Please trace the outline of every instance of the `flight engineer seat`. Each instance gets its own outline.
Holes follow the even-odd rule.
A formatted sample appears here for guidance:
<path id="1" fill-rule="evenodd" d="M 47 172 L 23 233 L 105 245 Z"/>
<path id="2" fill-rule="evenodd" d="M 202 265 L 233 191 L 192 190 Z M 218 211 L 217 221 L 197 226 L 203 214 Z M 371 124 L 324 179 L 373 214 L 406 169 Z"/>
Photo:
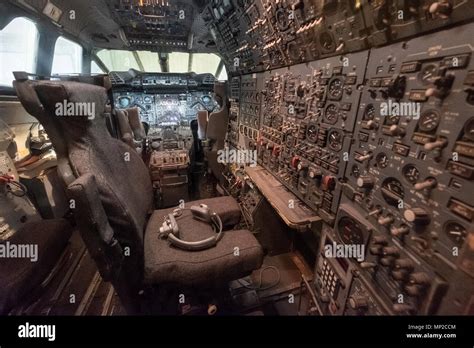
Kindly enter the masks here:
<path id="1" fill-rule="evenodd" d="M 240 220 L 241 212 L 237 202 L 231 197 L 222 197 L 186 203 L 187 209 L 193 205 L 206 204 L 220 216 L 226 232 L 216 246 L 202 251 L 186 251 L 170 245 L 167 240 L 159 238 L 159 228 L 172 209 L 154 211 L 152 183 L 148 169 L 138 154 L 120 140 L 112 137 L 107 129 L 104 113 L 106 109 L 107 91 L 103 87 L 71 81 L 43 81 L 17 78 L 14 84 L 19 98 L 25 109 L 43 125 L 52 142 L 58 157 L 58 171 L 68 187 L 68 197 L 82 237 L 104 280 L 111 281 L 128 313 L 144 313 L 140 305 L 149 288 L 198 289 L 209 289 L 222 288 L 230 281 L 244 277 L 261 266 L 263 259 L 262 248 L 252 233 L 247 230 L 231 230 Z M 187 241 L 198 241 L 216 234 L 209 224 L 195 220 L 189 211 L 184 211 L 178 222 L 181 238 Z M 93 117 L 56 115 L 55 104 L 66 103 L 93 103 L 96 112 Z"/>

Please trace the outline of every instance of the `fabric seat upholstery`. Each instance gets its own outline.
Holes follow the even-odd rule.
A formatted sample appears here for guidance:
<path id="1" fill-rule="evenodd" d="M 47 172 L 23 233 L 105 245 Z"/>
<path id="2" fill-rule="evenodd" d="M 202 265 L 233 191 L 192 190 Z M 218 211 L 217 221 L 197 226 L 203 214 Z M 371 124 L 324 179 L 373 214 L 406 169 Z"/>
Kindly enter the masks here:
<path id="1" fill-rule="evenodd" d="M 25 296 L 36 290 L 43 280 L 54 267 L 69 240 L 72 233 L 72 227 L 65 219 L 58 219 L 54 220 L 45 220 L 27 223 L 8 240 L 9 244 L 20 245 L 38 245 L 38 260 L 34 262 L 24 258 L 6 258 L 1 260 L 0 265 L 0 314 L 5 315 L 15 306 L 19 304 Z M 0 244 L 4 244 L 7 242 L 3 240 Z"/>
<path id="2" fill-rule="evenodd" d="M 168 245 L 168 241 L 158 238 L 159 228 L 167 215 L 173 212 L 174 208 L 155 211 L 151 217 L 145 233 L 145 281 L 148 283 L 175 284 L 191 286 L 215 286 L 224 281 L 234 280 L 247 275 L 253 270 L 261 266 L 263 256 L 261 246 L 253 235 L 248 230 L 236 230 L 226 231 L 216 247 L 199 252 L 182 250 Z M 240 209 L 236 201 L 229 196 L 192 202 L 187 204 L 188 208 L 193 205 L 206 204 L 220 216 L 224 226 L 232 226 L 239 222 L 241 214 Z M 189 241 L 198 241 L 216 235 L 210 224 L 194 219 L 190 211 L 186 209 L 177 220 L 180 230 L 180 238 Z"/>

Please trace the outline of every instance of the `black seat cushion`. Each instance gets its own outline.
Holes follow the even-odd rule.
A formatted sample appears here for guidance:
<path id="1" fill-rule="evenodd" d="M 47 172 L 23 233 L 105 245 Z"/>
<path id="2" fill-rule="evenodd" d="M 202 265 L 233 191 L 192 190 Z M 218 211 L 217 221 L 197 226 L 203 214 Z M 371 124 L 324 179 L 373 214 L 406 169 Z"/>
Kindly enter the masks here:
<path id="1" fill-rule="evenodd" d="M 30 259 L 20 258 L 9 258 L 1 259 L 0 264 L 0 314 L 6 314 L 14 307 L 20 303 L 25 296 L 36 290 L 52 269 L 63 251 L 72 233 L 72 227 L 66 220 L 62 219 L 56 220 L 44 220 L 36 222 L 27 223 L 7 241 L 12 245 L 16 245 L 33 244 L 38 246 L 38 260 L 32 263 Z M 0 243 L 5 244 L 6 240 Z"/>
<path id="2" fill-rule="evenodd" d="M 215 247 L 202 251 L 186 251 L 170 246 L 167 240 L 160 239 L 158 235 L 159 229 L 165 217 L 175 209 L 162 209 L 154 212 L 149 222 L 145 235 L 145 282 L 149 284 L 171 284 L 181 286 L 214 287 L 220 285 L 224 282 L 234 280 L 247 275 L 261 266 L 263 259 L 262 248 L 252 233 L 246 230 L 234 230 L 225 232 L 223 237 Z M 191 205 L 206 204 L 220 216 L 225 226 L 235 225 L 240 220 L 240 210 L 236 201 L 230 197 L 217 198 L 192 202 L 187 205 L 188 209 Z M 194 219 L 190 211 L 184 211 L 182 216 L 177 219 L 180 230 L 180 238 L 189 241 L 198 241 L 216 234 L 209 224 Z"/>

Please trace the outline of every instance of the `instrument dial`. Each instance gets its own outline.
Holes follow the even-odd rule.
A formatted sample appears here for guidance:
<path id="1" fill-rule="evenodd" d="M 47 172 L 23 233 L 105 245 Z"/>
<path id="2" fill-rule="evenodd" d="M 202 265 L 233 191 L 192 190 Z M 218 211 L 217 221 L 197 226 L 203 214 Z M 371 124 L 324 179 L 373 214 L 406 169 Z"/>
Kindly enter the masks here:
<path id="1" fill-rule="evenodd" d="M 332 104 L 330 104 L 326 109 L 324 117 L 325 122 L 331 124 L 333 124 L 337 123 L 338 119 L 338 109 L 336 105 Z"/>
<path id="2" fill-rule="evenodd" d="M 440 117 L 439 113 L 433 110 L 428 110 L 421 115 L 418 125 L 420 130 L 426 132 L 430 132 L 435 131 L 438 126 L 440 121 Z"/>
<path id="3" fill-rule="evenodd" d="M 328 138 L 328 144 L 331 150 L 337 152 L 341 150 L 343 145 L 343 135 L 337 130 L 333 130 L 329 133 Z"/>
<path id="4" fill-rule="evenodd" d="M 343 81 L 339 78 L 334 78 L 329 84 L 328 90 L 329 98 L 333 100 L 339 100 L 342 98 L 343 92 Z"/>
<path id="5" fill-rule="evenodd" d="M 368 104 L 365 109 L 363 119 L 368 121 L 369 120 L 373 120 L 375 117 L 375 108 L 373 104 Z"/>
<path id="6" fill-rule="evenodd" d="M 129 107 L 131 103 L 131 101 L 129 97 L 120 97 L 119 100 L 119 104 L 120 108 L 124 108 L 124 109 Z"/>
<path id="7" fill-rule="evenodd" d="M 465 227 L 455 221 L 450 221 L 446 223 L 444 227 L 444 231 L 451 240 L 458 245 L 462 245 L 467 235 L 467 231 Z"/>
<path id="8" fill-rule="evenodd" d="M 474 118 L 472 118 L 468 120 L 464 127 L 464 136 L 470 140 L 470 141 L 474 141 Z"/>
<path id="9" fill-rule="evenodd" d="M 384 153 L 379 153 L 376 157 L 376 162 L 379 168 L 385 168 L 388 166 L 389 162 L 387 155 Z"/>
<path id="10" fill-rule="evenodd" d="M 359 178 L 361 173 L 360 170 L 360 169 L 357 165 L 353 165 L 351 171 L 352 176 L 355 178 Z"/>
<path id="11" fill-rule="evenodd" d="M 394 178 L 387 178 L 382 184 L 381 192 L 383 197 L 387 203 L 393 206 L 398 206 L 400 201 L 404 199 L 404 189 L 402 183 L 398 180 Z"/>
<path id="12" fill-rule="evenodd" d="M 312 141 L 313 142 L 317 141 L 318 133 L 317 127 L 314 125 L 309 125 L 307 131 L 307 136 L 308 140 Z"/>
<path id="13" fill-rule="evenodd" d="M 364 237 L 363 230 L 361 226 L 357 221 L 352 218 L 345 216 L 340 219 L 338 223 L 338 234 L 342 242 L 347 245 L 360 245 L 364 244 Z"/>
<path id="14" fill-rule="evenodd" d="M 429 64 L 424 66 L 421 70 L 419 74 L 419 79 L 424 85 L 428 85 L 432 84 L 437 76 L 438 71 L 438 67 L 434 64 Z"/>
<path id="15" fill-rule="evenodd" d="M 420 176 L 420 172 L 419 171 L 414 165 L 410 164 L 406 166 L 405 166 L 402 171 L 404 178 L 410 183 L 414 185 L 415 184 L 419 181 Z"/>

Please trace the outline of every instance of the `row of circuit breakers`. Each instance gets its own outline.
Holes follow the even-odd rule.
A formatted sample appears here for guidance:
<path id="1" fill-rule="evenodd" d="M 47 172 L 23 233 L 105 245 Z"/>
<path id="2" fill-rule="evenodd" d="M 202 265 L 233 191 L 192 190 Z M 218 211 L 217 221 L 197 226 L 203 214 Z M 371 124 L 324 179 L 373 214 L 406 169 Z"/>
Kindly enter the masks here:
<path id="1" fill-rule="evenodd" d="M 474 66 L 473 45 L 474 23 L 463 24 L 383 46 L 275 69 L 247 74 L 234 74 L 230 80 L 231 100 L 228 142 L 232 147 L 257 151 L 259 163 L 324 220 L 316 267 L 314 284 L 322 314 L 347 315 L 410 314 L 474 314 Z M 422 31 L 427 22 L 420 21 L 420 27 L 399 27 L 388 12 L 384 30 L 373 32 L 365 39 L 386 42 L 391 36 L 415 30 Z M 325 258 L 325 247 L 334 243 L 365 246 L 363 261 L 344 257 Z M 449 1 L 451 15 L 466 16 L 473 8 L 463 7 L 466 1 Z M 345 49 L 358 38 L 348 38 L 347 26 L 359 21 L 341 23 L 341 36 Z M 400 3 L 425 3 L 421 1 L 372 1 L 370 6 Z M 267 6 L 266 14 L 287 3 L 278 0 Z M 302 41 L 297 47 L 307 53 L 311 51 Z M 287 64 L 292 59 L 280 50 Z M 462 14 L 456 12 L 457 5 L 463 8 Z M 319 51 L 310 58 L 322 57 Z M 328 1 L 336 4 L 342 6 L 342 1 Z M 339 32 L 334 23 L 333 34 Z"/>

